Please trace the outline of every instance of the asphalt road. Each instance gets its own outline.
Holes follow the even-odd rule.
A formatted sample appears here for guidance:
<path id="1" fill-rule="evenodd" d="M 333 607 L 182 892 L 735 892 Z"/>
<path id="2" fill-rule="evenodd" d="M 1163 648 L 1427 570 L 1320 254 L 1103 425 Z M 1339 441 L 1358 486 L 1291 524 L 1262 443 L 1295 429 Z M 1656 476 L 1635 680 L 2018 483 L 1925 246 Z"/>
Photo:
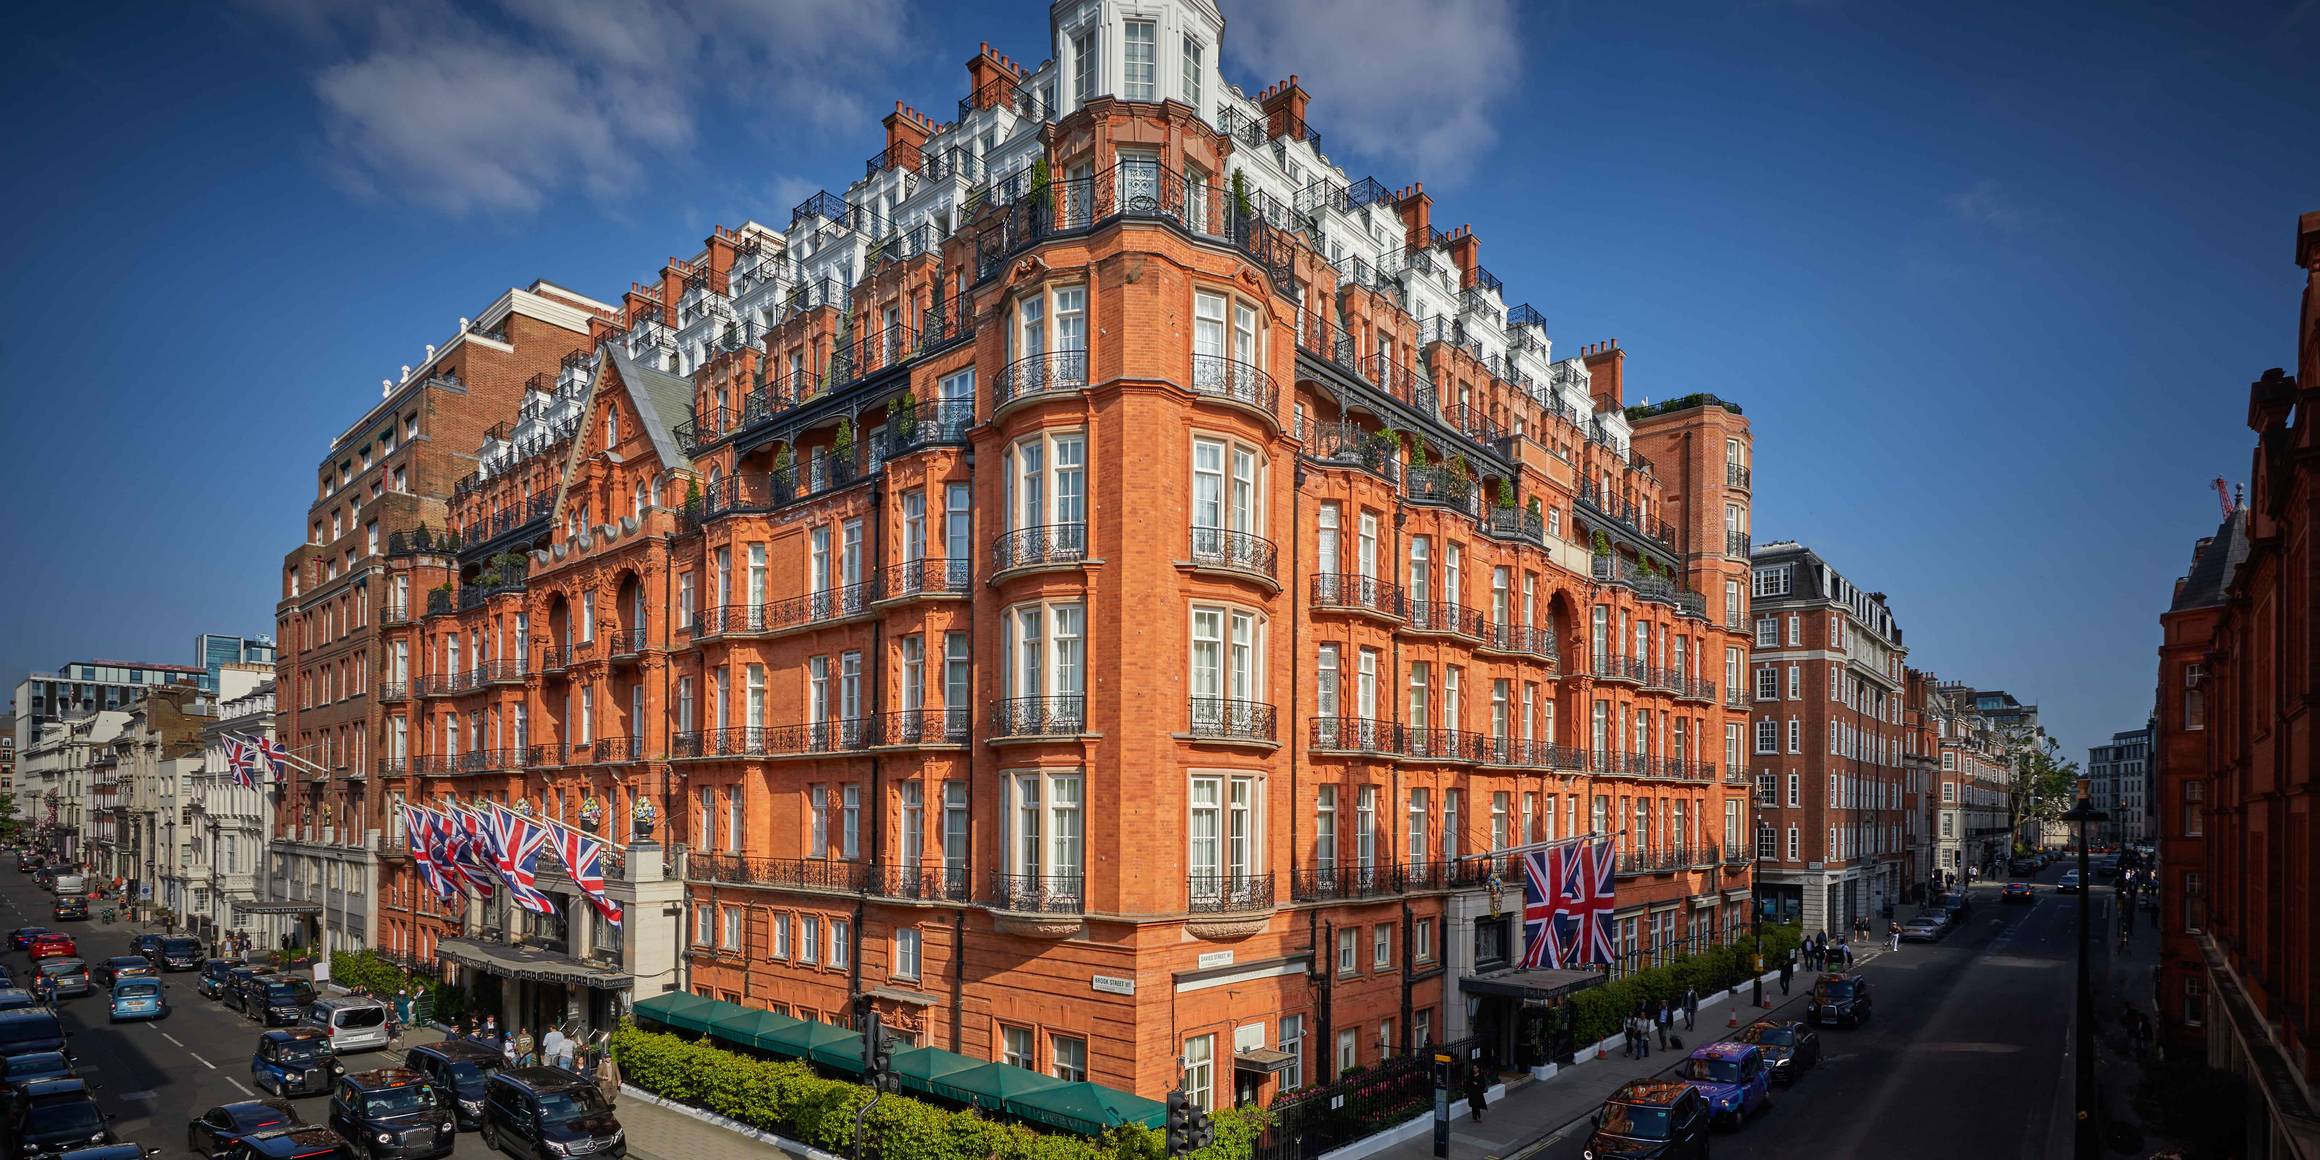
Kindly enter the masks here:
<path id="1" fill-rule="evenodd" d="M 2069 1154 L 2075 919 L 2074 897 L 2052 891 L 2063 865 L 2042 872 L 2033 904 L 2002 905 L 1993 884 L 1975 886 L 1971 918 L 1939 943 L 1910 943 L 1863 966 L 1873 988 L 1874 1016 L 1864 1028 L 1822 1028 L 1823 1062 L 1791 1088 L 1774 1089 L 1772 1109 L 1736 1131 L 1719 1132 L 1710 1145 L 1718 1160 L 1801 1156 L 1829 1158 L 2035 1160 Z M 1579 1160 L 1587 1132 L 1584 1120 L 1530 1155 L 1539 1160 Z M 2098 978 L 2106 960 L 2110 889 L 2106 884 L 2093 895 Z M 1801 1019 L 1803 1004 L 1793 1001 L 1777 1014 Z"/>
<path id="2" fill-rule="evenodd" d="M 255 1098 L 248 1065 L 261 1028 L 195 991 L 191 972 L 165 975 L 172 1012 L 163 1020 L 111 1024 L 101 990 L 86 997 L 61 1000 L 62 1016 L 81 1075 L 97 1087 L 95 1098 L 115 1119 L 111 1126 L 119 1139 L 161 1149 L 163 1156 L 177 1160 L 193 1155 L 186 1148 L 186 1123 L 214 1105 Z M 0 867 L 0 933 L 24 925 L 46 926 L 73 934 L 83 958 L 93 963 L 129 951 L 130 938 L 146 929 L 91 920 L 57 922 L 50 918 L 51 897 L 10 865 Z M 483 1160 L 494 1155 L 473 1132 L 462 1132 L 453 1154 L 456 1160 Z M 307 1122 L 321 1122 L 327 1119 L 327 1097 L 316 1095 L 295 1098 L 294 1104 Z M 349 1069 L 362 1070 L 400 1062 L 400 1057 L 376 1051 L 347 1058 Z M 20 985 L 31 976 L 26 954 L 9 950 L 4 956 L 10 974 Z"/>

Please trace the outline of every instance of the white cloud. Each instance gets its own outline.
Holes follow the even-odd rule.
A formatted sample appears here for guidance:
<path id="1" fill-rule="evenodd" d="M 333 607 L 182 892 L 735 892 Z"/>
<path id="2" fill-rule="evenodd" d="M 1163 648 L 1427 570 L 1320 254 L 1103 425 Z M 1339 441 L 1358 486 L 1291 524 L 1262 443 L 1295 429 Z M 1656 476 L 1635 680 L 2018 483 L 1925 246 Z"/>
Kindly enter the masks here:
<path id="1" fill-rule="evenodd" d="M 1985 178 L 1977 181 L 1967 190 L 1947 195 L 1944 200 L 1953 214 L 1968 224 L 2009 231 L 2033 224 L 2034 213 L 2025 206 L 2000 182 L 1994 179 Z"/>
<path id="2" fill-rule="evenodd" d="M 1435 0 L 1419 7 L 1403 0 L 1249 0 L 1227 9 L 1227 54 L 1266 85 L 1295 73 L 1313 101 L 1310 122 L 1322 133 L 1325 152 L 1342 143 L 1370 158 L 1409 166 L 1407 174 L 1380 175 L 1390 186 L 1408 180 L 1450 183 L 1472 171 L 1498 141 L 1494 108 L 1518 84 L 1523 62 L 1518 15 L 1513 0 Z"/>
<path id="3" fill-rule="evenodd" d="M 907 53 L 905 0 L 495 0 L 493 7 L 464 9 L 434 0 L 413 6 L 301 5 L 272 0 L 244 1 L 312 42 L 327 62 L 312 77 L 337 171 L 356 187 L 451 212 L 524 212 L 574 190 L 607 201 L 636 191 L 647 165 L 697 145 L 706 105 L 721 102 L 742 122 L 857 128 L 873 105 L 862 86 L 878 83 Z"/>

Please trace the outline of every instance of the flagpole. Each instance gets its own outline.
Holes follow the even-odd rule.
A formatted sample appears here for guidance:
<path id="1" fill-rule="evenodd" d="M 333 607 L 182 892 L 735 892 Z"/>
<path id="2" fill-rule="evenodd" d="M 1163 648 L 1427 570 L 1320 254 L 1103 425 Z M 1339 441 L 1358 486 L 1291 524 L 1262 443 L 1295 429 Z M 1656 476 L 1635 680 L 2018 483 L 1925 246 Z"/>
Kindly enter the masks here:
<path id="1" fill-rule="evenodd" d="M 308 770 L 328 776 L 332 771 L 298 755 L 296 751 L 286 746 L 280 746 L 280 753 L 285 760 Z M 254 740 L 228 731 L 225 735 L 253 746 L 258 743 Z"/>

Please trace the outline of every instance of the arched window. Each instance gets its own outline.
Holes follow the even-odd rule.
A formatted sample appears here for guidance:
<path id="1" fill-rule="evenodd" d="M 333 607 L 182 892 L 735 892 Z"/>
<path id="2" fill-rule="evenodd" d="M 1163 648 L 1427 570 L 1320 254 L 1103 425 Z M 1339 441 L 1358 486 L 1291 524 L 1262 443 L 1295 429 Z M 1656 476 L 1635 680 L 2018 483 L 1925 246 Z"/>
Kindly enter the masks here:
<path id="1" fill-rule="evenodd" d="M 617 411 L 607 411 L 605 426 L 605 450 L 609 452 L 615 449 L 618 441 L 619 427 L 619 419 Z"/>
<path id="2" fill-rule="evenodd" d="M 646 504 L 647 485 L 645 481 L 640 479 L 634 485 L 632 491 L 632 517 L 638 519 L 642 518 Z"/>

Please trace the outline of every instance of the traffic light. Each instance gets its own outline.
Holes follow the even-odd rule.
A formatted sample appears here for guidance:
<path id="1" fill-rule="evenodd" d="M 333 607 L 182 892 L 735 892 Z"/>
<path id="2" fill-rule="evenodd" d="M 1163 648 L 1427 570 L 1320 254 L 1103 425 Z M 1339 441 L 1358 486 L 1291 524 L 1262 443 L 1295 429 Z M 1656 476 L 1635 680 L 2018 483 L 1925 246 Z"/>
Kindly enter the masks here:
<path id="1" fill-rule="evenodd" d="M 1170 1157 L 1181 1157 L 1193 1150 L 1193 1118 L 1196 1111 L 1187 1092 L 1179 1088 L 1167 1092 L 1165 1131 L 1166 1154 Z"/>
<path id="2" fill-rule="evenodd" d="M 866 1078 L 876 1090 L 893 1093 L 899 1090 L 899 1078 L 893 1070 L 893 1039 L 874 1013 L 871 1018 L 871 1029 L 866 1034 Z"/>
<path id="3" fill-rule="evenodd" d="M 1209 1146 L 1214 1140 L 1214 1126 L 1208 1113 L 1195 1107 L 1192 1111 L 1192 1120 L 1190 1128 L 1189 1150 L 1196 1151 Z"/>

